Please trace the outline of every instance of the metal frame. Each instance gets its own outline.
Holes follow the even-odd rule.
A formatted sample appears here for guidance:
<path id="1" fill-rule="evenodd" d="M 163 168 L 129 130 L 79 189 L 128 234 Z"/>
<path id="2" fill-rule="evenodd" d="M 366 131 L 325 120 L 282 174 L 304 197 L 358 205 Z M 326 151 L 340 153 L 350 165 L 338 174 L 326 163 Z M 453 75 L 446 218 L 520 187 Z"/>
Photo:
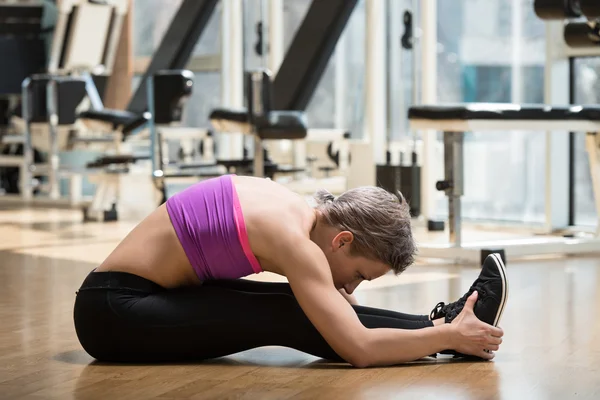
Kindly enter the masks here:
<path id="1" fill-rule="evenodd" d="M 22 115 L 24 130 L 22 139 L 23 147 L 23 156 L 6 157 L 0 160 L 0 165 L 18 165 L 20 169 L 20 196 L 2 196 L 0 200 L 11 202 L 17 201 L 30 205 L 41 205 L 80 207 L 87 207 L 91 201 L 82 196 L 82 178 L 84 174 L 93 173 L 85 170 L 69 170 L 61 169 L 59 163 L 59 119 L 58 86 L 60 82 L 71 78 L 66 75 L 83 77 L 86 83 L 85 88 L 92 107 L 97 110 L 103 108 L 103 104 L 90 72 L 98 66 L 90 64 L 100 58 L 103 73 L 111 73 L 123 21 L 129 6 L 127 0 L 110 0 L 101 5 L 88 4 L 79 0 L 64 0 L 59 5 L 59 15 L 54 33 L 48 69 L 50 75 L 46 90 L 47 124 L 31 124 L 29 90 L 32 79 L 27 77 L 21 84 L 22 106 Z M 87 60 L 81 65 L 72 65 L 69 71 L 70 39 L 79 33 L 72 30 L 66 35 L 69 22 L 75 7 L 83 5 L 90 7 L 110 7 L 110 18 L 106 30 L 98 33 L 104 35 L 105 45 L 96 53 L 86 54 Z M 43 164 L 34 164 L 32 131 L 35 126 L 47 126 L 48 130 L 49 161 Z M 32 183 L 33 174 L 47 175 L 50 183 L 39 186 L 47 193 L 49 197 L 34 197 Z M 64 199 L 60 197 L 59 182 L 61 177 L 69 177 L 70 185 L 68 198 Z M 99 195 L 104 189 L 100 188 L 92 201 L 96 203 L 101 202 Z"/>
<path id="2" fill-rule="evenodd" d="M 191 179 L 197 180 L 198 174 L 188 173 L 182 171 L 185 167 L 190 167 L 190 164 L 178 164 L 175 171 L 168 166 L 168 159 L 165 155 L 166 140 L 170 139 L 174 139 L 182 141 L 182 148 L 186 141 L 197 139 L 204 141 L 206 151 L 212 156 L 212 139 L 210 131 L 205 129 L 181 127 L 176 124 L 166 125 L 156 125 L 154 117 L 155 113 L 154 94 L 154 81 L 153 77 L 149 77 L 146 85 L 147 89 L 148 106 L 148 110 L 150 114 L 149 128 L 150 140 L 150 154 L 152 174 L 152 179 L 155 186 L 163 195 L 163 200 L 166 200 L 166 181 L 183 181 Z M 210 166 L 214 164 L 214 160 L 212 160 L 205 166 Z M 195 164 L 192 166 L 197 168 L 205 165 Z"/>
<path id="3" fill-rule="evenodd" d="M 559 128 L 558 124 L 552 131 L 546 131 L 546 165 L 545 186 L 546 190 L 545 197 L 545 223 L 547 232 L 561 231 L 569 228 L 569 136 L 568 131 L 579 130 L 566 121 Z M 546 22 L 546 63 L 544 85 L 544 103 L 549 104 L 569 104 L 569 59 L 564 57 L 563 23 L 559 21 Z M 591 129 L 582 129 L 586 131 Z"/>
<path id="4" fill-rule="evenodd" d="M 596 236 L 600 238 L 600 149 L 600 134 L 597 132 L 588 132 L 586 138 L 586 149 L 588 153 L 593 191 L 595 200 L 596 210 L 599 222 L 596 228 Z"/>
<path id="5" fill-rule="evenodd" d="M 262 141 L 256 130 L 257 129 L 253 119 L 262 117 L 271 110 L 263 110 L 263 104 L 265 103 L 263 87 L 263 83 L 265 79 L 270 79 L 271 75 L 262 70 L 250 72 L 248 78 L 249 80 L 248 87 L 251 97 L 249 100 L 251 102 L 248 106 L 250 126 L 251 128 L 250 134 L 253 138 L 254 145 L 253 146 L 253 175 L 257 177 L 264 177 L 264 159 L 265 153 Z M 266 103 L 270 105 L 270 100 Z"/>
<path id="6" fill-rule="evenodd" d="M 461 210 L 460 198 L 463 194 L 463 133 L 468 131 L 507 130 L 515 130 L 578 131 L 588 132 L 586 147 L 589 155 L 598 215 L 600 215 L 600 123 L 584 120 L 559 121 L 553 120 L 514 120 L 510 121 L 494 120 L 436 120 L 410 119 L 411 129 L 430 129 L 444 132 L 445 158 L 445 179 L 448 184 L 445 190 L 449 200 L 449 243 L 445 245 L 420 245 L 419 256 L 426 258 L 438 258 L 449 259 L 457 263 L 480 263 L 482 251 L 504 249 L 507 258 L 551 254 L 596 253 L 600 252 L 600 219 L 596 235 L 589 238 L 574 238 L 546 237 L 522 240 L 502 240 L 489 242 L 463 243 L 462 239 Z"/>

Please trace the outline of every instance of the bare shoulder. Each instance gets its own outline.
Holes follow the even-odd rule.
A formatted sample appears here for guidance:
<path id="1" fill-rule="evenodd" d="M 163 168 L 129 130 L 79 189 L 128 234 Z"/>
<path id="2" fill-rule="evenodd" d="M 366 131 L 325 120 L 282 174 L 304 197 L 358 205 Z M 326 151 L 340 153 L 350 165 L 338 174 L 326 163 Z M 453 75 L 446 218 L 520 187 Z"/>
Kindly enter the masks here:
<path id="1" fill-rule="evenodd" d="M 315 217 L 314 211 L 305 198 L 293 192 L 282 185 L 266 179 L 235 176 L 234 181 L 242 210 L 250 243 L 252 250 L 265 270 L 277 269 L 271 272 L 281 273 L 280 269 L 270 264 L 279 258 L 281 252 L 292 243 L 300 241 L 310 241 L 310 233 Z"/>

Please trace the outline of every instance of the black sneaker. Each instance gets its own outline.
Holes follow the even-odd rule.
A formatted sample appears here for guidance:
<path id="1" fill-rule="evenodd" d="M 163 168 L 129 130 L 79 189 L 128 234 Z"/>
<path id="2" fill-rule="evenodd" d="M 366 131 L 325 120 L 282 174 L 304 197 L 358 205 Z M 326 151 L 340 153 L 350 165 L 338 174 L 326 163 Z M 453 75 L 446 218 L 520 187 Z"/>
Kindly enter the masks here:
<path id="1" fill-rule="evenodd" d="M 485 259 L 479 276 L 474 282 L 467 293 L 458 300 L 452 303 L 446 304 L 442 302 L 438 303 L 431 312 L 430 317 L 431 320 L 444 318 L 446 323 L 451 323 L 462 310 L 465 304 L 466 300 L 474 291 L 478 291 L 478 299 L 474 307 L 474 313 L 480 320 L 493 326 L 497 326 L 500 320 L 505 307 L 508 295 L 508 283 L 506 275 L 506 268 L 499 254 L 495 253 L 490 255 Z M 452 354 L 462 356 L 458 353 L 451 350 L 441 352 L 444 354 Z"/>

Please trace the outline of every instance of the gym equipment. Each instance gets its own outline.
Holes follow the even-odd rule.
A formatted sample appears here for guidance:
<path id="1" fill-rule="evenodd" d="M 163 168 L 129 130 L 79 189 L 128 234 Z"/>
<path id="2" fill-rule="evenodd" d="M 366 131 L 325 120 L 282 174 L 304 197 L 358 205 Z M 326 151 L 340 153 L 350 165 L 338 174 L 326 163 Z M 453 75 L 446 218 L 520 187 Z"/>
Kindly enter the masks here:
<path id="1" fill-rule="evenodd" d="M 210 113 L 210 121 L 217 131 L 228 132 L 239 132 L 252 135 L 254 139 L 253 176 L 265 177 L 265 165 L 264 161 L 265 155 L 263 145 L 263 140 L 296 140 L 306 138 L 308 130 L 304 113 L 295 111 L 272 111 L 271 73 L 266 68 L 246 73 L 247 110 L 215 109 Z"/>
<path id="2" fill-rule="evenodd" d="M 376 169 L 377 185 L 392 193 L 401 192 L 408 202 L 410 206 L 411 216 L 416 217 L 420 215 L 420 197 L 421 191 L 420 180 L 421 168 L 416 164 L 416 160 L 414 157 L 411 165 L 391 165 L 391 153 L 387 151 L 386 164 L 382 165 L 377 165 Z"/>
<path id="3" fill-rule="evenodd" d="M 595 235 L 589 238 L 545 237 L 520 241 L 497 241 L 486 243 L 463 243 L 461 227 L 461 198 L 464 193 L 463 158 L 463 148 L 464 132 L 471 131 L 515 130 L 576 131 L 587 131 L 586 148 L 589 158 L 596 208 L 600 219 L 600 106 L 575 106 L 563 107 L 544 105 L 494 104 L 487 103 L 472 103 L 468 104 L 425 106 L 414 106 L 409 108 L 408 115 L 411 129 L 428 129 L 442 131 L 444 139 L 445 179 L 436 183 L 436 188 L 445 192 L 448 197 L 449 211 L 449 243 L 445 245 L 420 245 L 419 255 L 423 257 L 450 259 L 456 262 L 479 263 L 483 255 L 490 251 L 504 250 L 507 258 L 549 254 L 600 253 L 600 221 Z"/>
<path id="4" fill-rule="evenodd" d="M 564 38 L 567 45 L 573 48 L 587 48 L 593 46 L 600 46 L 600 23 L 597 21 L 570 21 L 565 24 L 564 29 Z"/>
<path id="5" fill-rule="evenodd" d="M 0 168 L 0 194 L 4 195 L 7 194 L 19 194 L 21 189 L 20 186 L 20 177 L 21 175 L 19 166 L 9 167 Z M 23 157 L 23 143 L 5 143 L 4 147 L 0 151 L 0 159 L 4 156 L 16 156 Z M 46 157 L 38 150 L 34 149 L 33 155 L 35 164 L 41 164 L 46 162 Z M 41 175 L 34 174 L 33 179 L 41 179 Z M 34 189 L 34 194 L 38 193 L 38 188 Z"/>
<path id="6" fill-rule="evenodd" d="M 582 11 L 580 3 L 580 0 L 534 0 L 534 11 L 539 18 L 545 20 L 559 20 L 571 18 L 577 18 L 582 16 Z"/>
<path id="7" fill-rule="evenodd" d="M 417 140 L 416 132 L 412 131 L 411 147 L 412 149 L 410 163 L 405 163 L 401 153 L 397 165 L 392 164 L 390 145 L 392 141 L 390 131 L 386 137 L 386 163 L 376 165 L 376 181 L 377 185 L 394 194 L 400 191 L 410 205 L 410 212 L 413 217 L 419 216 L 421 212 L 421 168 L 417 162 L 417 152 L 415 151 Z M 407 10 L 403 16 L 403 20 L 405 31 L 401 39 L 401 45 L 404 50 L 413 50 L 416 46 L 415 38 L 413 35 L 413 17 L 411 12 Z M 413 51 L 412 55 L 413 67 L 413 74 L 418 71 L 417 57 Z M 417 93 L 415 87 L 417 86 L 413 84 L 412 102 L 418 103 Z M 413 75 L 414 82 L 416 82 L 416 75 Z"/>
<path id="8" fill-rule="evenodd" d="M 59 199 L 59 161 L 58 156 L 60 147 L 65 149 L 69 131 L 61 130 L 62 135 L 59 137 L 59 127 L 67 127 L 67 129 L 75 123 L 76 119 L 75 110 L 86 94 L 86 82 L 83 78 L 46 75 L 34 75 L 25 79 L 23 83 L 22 104 L 22 113 L 25 131 L 23 154 L 25 167 L 20 170 L 21 194 L 25 200 L 31 200 L 34 189 L 31 174 L 33 168 L 39 174 L 47 175 L 49 179 L 48 189 L 50 198 L 54 200 Z M 39 134 L 35 135 L 40 148 L 48 149 L 48 164 L 34 164 L 33 156 L 34 142 L 34 131 Z M 42 143 L 44 135 L 48 140 L 45 147 Z M 49 135 L 45 135 L 45 129 L 50 128 Z M 56 104 L 62 104 L 59 109 Z"/>
<path id="9" fill-rule="evenodd" d="M 22 127 L 22 135 L 4 136 L 3 142 L 23 142 L 23 154 L 0 158 L 0 166 L 18 166 L 20 173 L 20 196 L 16 199 L 30 204 L 41 203 L 45 205 L 65 205 L 73 207 L 87 207 L 89 199 L 83 199 L 81 192 L 81 181 L 88 171 L 60 168 L 58 155 L 60 150 L 67 150 L 75 146 L 92 144 L 101 148 L 112 147 L 119 153 L 122 130 L 111 135 L 91 136 L 89 130 L 81 129 L 81 109 L 88 107 L 99 112 L 104 109 L 97 83 L 102 87 L 103 77 L 110 74 L 112 67 L 124 16 L 128 8 L 128 2 L 124 0 L 109 0 L 101 2 L 89 2 L 85 0 L 69 0 L 58 3 L 58 13 L 46 73 L 29 75 L 21 85 L 21 112 L 12 116 L 11 124 Z M 68 199 L 60 199 L 59 187 L 59 178 L 68 178 L 70 182 Z M 48 163 L 34 163 L 34 147 L 48 153 Z M 113 126 L 134 127 L 131 120 L 122 115 L 120 119 L 112 122 Z M 37 184 L 32 178 L 32 174 L 48 177 L 48 184 Z M 3 195 L 2 200 L 16 200 Z M 33 196 L 34 192 L 48 196 Z"/>
<path id="10" fill-rule="evenodd" d="M 600 18 L 600 3 L 596 0 L 536 0 L 534 4 L 534 9 L 537 16 L 542 19 L 547 20 L 565 20 L 564 31 L 563 35 L 566 45 L 574 49 L 581 48 L 587 48 L 600 45 L 600 21 L 594 19 Z M 588 20 L 580 20 L 585 17 Z"/>
<path id="11" fill-rule="evenodd" d="M 2 57 L 0 64 L 0 140 L 6 135 L 13 133 L 13 126 L 11 122 L 11 117 L 18 105 L 21 93 L 21 83 L 28 75 L 45 71 L 47 62 L 47 52 L 45 48 L 45 41 L 53 28 L 54 20 L 45 14 L 52 12 L 50 4 L 45 5 L 40 2 L 16 3 L 8 3 L 0 1 L 0 53 Z M 5 194 L 18 194 L 20 190 L 19 183 L 19 165 L 9 166 L 2 162 L 8 160 L 10 165 L 15 158 L 23 157 L 23 143 L 5 143 L 0 144 L 0 185 L 0 190 Z M 39 151 L 35 151 L 35 161 L 40 162 L 44 159 Z"/>
<path id="12" fill-rule="evenodd" d="M 50 12 L 50 5 L 41 2 L 18 3 L 0 2 L 0 54 L 2 54 L 2 63 L 0 63 L 0 96 L 4 97 L 21 95 L 21 82 L 29 75 L 45 71 L 47 64 L 47 52 L 45 46 L 45 37 L 51 32 L 53 25 L 43 26 L 43 19 L 46 13 Z"/>
<path id="13" fill-rule="evenodd" d="M 172 180 L 180 180 L 191 179 L 196 182 L 200 178 L 217 176 L 227 172 L 217 168 L 214 157 L 214 145 L 212 134 L 209 130 L 196 128 L 184 128 L 179 126 L 182 120 L 184 107 L 193 90 L 194 76 L 190 70 L 167 70 L 158 72 L 148 80 L 147 85 L 148 108 L 150 116 L 150 149 L 152 168 L 152 178 L 156 188 L 163 194 L 161 203 L 167 201 L 167 181 Z M 179 160 L 173 162 L 169 156 L 169 141 L 176 141 L 179 145 Z M 195 157 L 194 142 L 198 143 L 198 154 L 201 158 Z"/>
<path id="14" fill-rule="evenodd" d="M 588 18 L 600 18 L 600 3 L 596 0 L 579 0 L 582 13 L 584 15 Z"/>

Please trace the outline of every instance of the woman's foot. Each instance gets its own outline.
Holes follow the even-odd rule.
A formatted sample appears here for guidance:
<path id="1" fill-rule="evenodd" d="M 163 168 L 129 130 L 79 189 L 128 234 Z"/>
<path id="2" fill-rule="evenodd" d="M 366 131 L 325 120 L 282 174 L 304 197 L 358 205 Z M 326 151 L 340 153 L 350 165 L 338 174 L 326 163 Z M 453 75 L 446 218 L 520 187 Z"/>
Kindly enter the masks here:
<path id="1" fill-rule="evenodd" d="M 508 284 L 505 266 L 499 254 L 494 253 L 488 256 L 484 261 L 480 275 L 474 282 L 467 293 L 458 300 L 452 303 L 446 304 L 442 302 L 438 303 L 431 313 L 429 318 L 432 320 L 443 318 L 446 323 L 451 323 L 454 318 L 461 312 L 465 304 L 466 299 L 476 290 L 479 296 L 474 308 L 475 315 L 482 321 L 497 327 L 505 307 L 508 296 Z M 451 354 L 462 356 L 462 355 L 448 349 L 441 354 Z"/>

